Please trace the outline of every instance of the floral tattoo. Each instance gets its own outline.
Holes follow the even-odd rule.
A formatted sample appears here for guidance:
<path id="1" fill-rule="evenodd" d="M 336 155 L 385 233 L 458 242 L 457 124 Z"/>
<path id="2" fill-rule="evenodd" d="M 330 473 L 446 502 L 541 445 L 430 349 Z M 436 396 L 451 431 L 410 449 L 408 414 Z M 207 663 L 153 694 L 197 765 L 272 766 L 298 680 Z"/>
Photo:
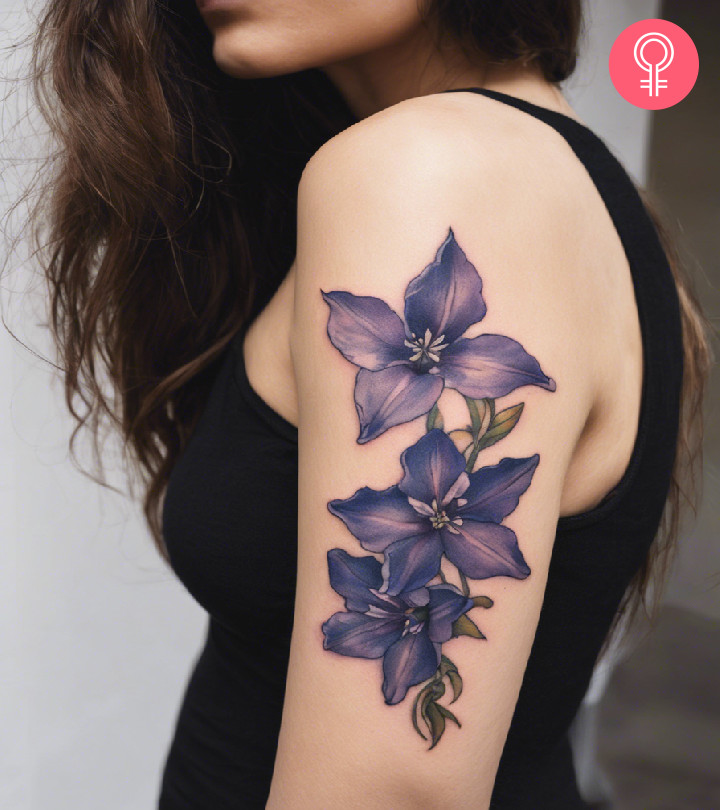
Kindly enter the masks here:
<path id="1" fill-rule="evenodd" d="M 341 291 L 321 292 L 329 308 L 327 334 L 334 347 L 358 368 L 354 396 L 360 427 L 357 443 L 365 444 L 395 426 L 425 416 L 427 433 L 399 456 L 403 474 L 397 483 L 381 491 L 362 486 L 350 498 L 330 500 L 328 508 L 371 556 L 354 556 L 337 547 L 327 554 L 330 585 L 344 599 L 346 610 L 334 613 L 322 626 L 324 649 L 355 658 L 382 659 L 384 700 L 392 706 L 404 700 L 410 688 L 423 683 L 415 697 L 411 712 L 414 729 L 434 747 L 444 733 L 446 720 L 462 725 L 441 700 L 449 683 L 455 702 L 463 689 L 457 666 L 443 652 L 443 644 L 460 635 L 486 639 L 468 612 L 475 608 L 491 609 L 493 601 L 485 596 L 471 596 L 468 581 L 500 576 L 524 579 L 531 574 L 513 530 L 502 524 L 529 486 L 540 458 L 538 453 L 526 458 L 503 458 L 498 464 L 476 468 L 479 453 L 507 436 L 520 419 L 524 402 L 496 412 L 494 400 L 528 384 L 555 391 L 555 383 L 518 341 L 506 336 L 487 333 L 470 339 L 462 335 L 487 314 L 480 275 L 459 246 L 451 228 L 432 261 L 405 289 L 404 320 L 380 299 Z M 467 403 L 470 425 L 445 433 L 438 401 L 445 387 L 457 390 Z M 448 582 L 441 566 L 443 557 L 456 568 L 459 585 Z"/>

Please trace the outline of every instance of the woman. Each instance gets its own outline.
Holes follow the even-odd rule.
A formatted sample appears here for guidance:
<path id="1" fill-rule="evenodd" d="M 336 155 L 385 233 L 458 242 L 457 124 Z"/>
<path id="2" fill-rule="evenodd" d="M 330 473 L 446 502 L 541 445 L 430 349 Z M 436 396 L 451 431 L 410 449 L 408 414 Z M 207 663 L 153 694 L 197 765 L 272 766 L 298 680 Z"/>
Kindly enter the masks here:
<path id="1" fill-rule="evenodd" d="M 659 228 L 606 146 L 580 121 L 557 87 L 574 69 L 581 13 L 577 0 L 372 0 L 352 4 L 315 0 L 90 3 L 86 0 L 52 0 L 40 24 L 35 52 L 38 98 L 60 101 L 44 108 L 61 142 L 59 169 L 49 186 L 51 319 L 63 357 L 69 404 L 79 394 L 86 407 L 80 425 L 113 415 L 145 485 L 144 509 L 159 551 L 210 615 L 207 641 L 188 684 L 162 778 L 160 810 L 203 808 L 583 808 L 576 786 L 567 732 L 614 619 L 645 594 L 651 571 L 661 573 L 676 530 L 681 482 L 697 456 L 708 353 L 701 313 Z M 95 361 L 105 358 L 119 408 L 103 393 Z"/>

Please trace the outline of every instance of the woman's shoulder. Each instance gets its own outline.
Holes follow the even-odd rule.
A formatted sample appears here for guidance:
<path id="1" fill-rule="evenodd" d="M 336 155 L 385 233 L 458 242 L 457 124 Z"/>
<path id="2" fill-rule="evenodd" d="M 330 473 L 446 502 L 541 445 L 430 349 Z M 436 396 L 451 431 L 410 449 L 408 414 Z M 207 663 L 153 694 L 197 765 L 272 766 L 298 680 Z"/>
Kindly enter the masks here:
<path id="1" fill-rule="evenodd" d="M 564 136 L 539 119 L 481 94 L 470 92 L 432 93 L 405 99 L 364 118 L 332 137 L 315 152 L 306 165 L 300 185 L 308 185 L 315 176 L 325 186 L 335 177 L 350 192 L 359 185 L 381 181 L 387 189 L 393 181 L 406 184 L 409 179 L 450 185 L 460 194 L 497 196 L 498 185 L 509 202 L 514 194 L 526 198 L 530 194 L 537 200 L 539 214 L 572 216 L 577 209 L 571 198 L 587 190 L 583 168 Z"/>
<path id="2" fill-rule="evenodd" d="M 338 262 L 347 268 L 358 263 L 349 254 L 362 248 L 368 254 L 376 240 L 407 262 L 422 262 L 433 239 L 428 234 L 452 229 L 463 236 L 466 253 L 480 258 L 490 284 L 497 283 L 498 295 L 508 295 L 531 321 L 542 317 L 548 330 L 552 324 L 560 340 L 573 340 L 576 356 L 586 370 L 595 365 L 586 354 L 595 350 L 585 340 L 588 315 L 597 311 L 591 243 L 600 244 L 591 232 L 602 204 L 582 164 L 559 132 L 530 116 L 475 93 L 447 93 L 408 99 L 361 120 L 327 142 L 312 156 L 303 173 L 298 193 L 299 252 L 307 245 L 335 245 Z M 303 264 L 300 273 L 313 272 L 313 262 Z M 538 310 L 543 301 L 546 307 L 544 317 Z"/>
<path id="3" fill-rule="evenodd" d="M 600 215 L 604 207 L 585 170 L 567 142 L 554 129 L 514 108 L 498 109 L 501 105 L 477 94 L 451 93 L 407 100 L 364 119 L 330 140 L 311 158 L 301 178 L 298 196 L 298 234 L 295 303 L 299 314 L 293 328 L 300 333 L 310 320 L 323 316 L 307 300 L 317 296 L 317 287 L 362 291 L 362 295 L 376 295 L 379 288 L 401 308 L 397 292 L 411 269 L 426 266 L 450 227 L 466 257 L 476 266 L 493 307 L 484 320 L 485 331 L 501 335 L 509 322 L 521 341 L 539 345 L 561 371 L 572 400 L 573 415 L 584 423 L 608 378 L 602 335 L 607 333 L 607 307 L 602 293 L 609 273 L 601 272 L 612 232 Z M 448 97 L 468 96 L 460 105 Z M 488 102 L 474 108 L 470 101 Z"/>
<path id="4" fill-rule="evenodd" d="M 571 397 L 574 416 L 582 425 L 597 396 L 599 315 L 597 286 L 588 257 L 586 221 L 592 218 L 578 199 L 589 191 L 579 183 L 577 195 L 561 182 L 565 173 L 577 171 L 556 143 L 548 143 L 542 123 L 524 116 L 540 127 L 541 139 L 513 117 L 505 117 L 490 102 L 481 110 L 448 99 L 460 93 L 410 99 L 364 119 L 327 142 L 308 162 L 298 190 L 298 240 L 294 291 L 296 316 L 293 328 L 299 334 L 323 316 L 316 298 L 318 286 L 381 298 L 402 309 L 400 291 L 412 270 L 429 265 L 449 231 L 482 278 L 483 292 L 494 303 L 484 320 L 485 331 L 499 335 L 510 325 L 526 342 L 538 344 L 563 372 Z"/>

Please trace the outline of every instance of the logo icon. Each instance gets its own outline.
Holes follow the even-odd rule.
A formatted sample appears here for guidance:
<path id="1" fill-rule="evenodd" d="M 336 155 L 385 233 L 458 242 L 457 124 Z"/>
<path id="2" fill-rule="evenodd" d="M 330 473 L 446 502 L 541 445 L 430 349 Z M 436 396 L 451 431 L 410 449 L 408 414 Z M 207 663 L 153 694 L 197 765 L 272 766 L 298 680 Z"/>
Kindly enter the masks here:
<path id="1" fill-rule="evenodd" d="M 638 66 L 649 73 L 649 78 L 641 81 L 641 87 L 649 89 L 649 95 L 659 95 L 660 89 L 667 88 L 667 80 L 660 80 L 660 72 L 666 70 L 674 60 L 674 49 L 671 39 L 665 35 L 657 32 L 650 32 L 639 37 L 634 47 L 634 57 Z M 653 43 L 659 43 L 663 50 L 659 61 L 654 61 L 653 57 L 658 55 L 650 53 L 650 61 L 645 55 L 646 46 Z"/>
<path id="2" fill-rule="evenodd" d="M 646 109 L 664 109 L 675 105 L 687 96 L 696 82 L 699 70 L 699 59 L 696 47 L 690 37 L 680 26 L 663 19 L 646 19 L 630 25 L 617 38 L 611 50 L 609 61 L 610 76 L 614 86 L 623 98 L 633 105 Z"/>

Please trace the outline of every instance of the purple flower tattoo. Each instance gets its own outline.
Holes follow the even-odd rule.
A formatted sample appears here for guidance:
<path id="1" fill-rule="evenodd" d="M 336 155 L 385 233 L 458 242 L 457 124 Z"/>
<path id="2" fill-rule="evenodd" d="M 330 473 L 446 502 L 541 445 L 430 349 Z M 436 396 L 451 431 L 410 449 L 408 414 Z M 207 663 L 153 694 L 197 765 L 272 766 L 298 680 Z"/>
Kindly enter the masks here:
<path id="1" fill-rule="evenodd" d="M 440 429 L 433 429 L 401 454 L 404 475 L 400 483 L 380 492 L 364 486 L 348 499 L 329 501 L 328 509 L 342 520 L 364 549 L 384 554 L 382 591 L 392 595 L 421 586 L 438 574 L 443 553 L 465 576 L 475 579 L 503 576 L 523 579 L 531 572 L 519 548 L 516 535 L 510 528 L 500 525 L 502 520 L 516 508 L 520 497 L 529 485 L 539 460 L 538 453 L 528 458 L 505 458 L 496 465 L 485 467 L 468 474 L 465 470 L 466 460 L 449 437 Z"/>
<path id="2" fill-rule="evenodd" d="M 355 385 L 355 403 L 360 423 L 359 443 L 370 441 L 396 425 L 410 421 L 430 411 L 446 385 L 473 399 L 499 398 L 522 386 L 535 385 L 554 392 L 556 383 L 544 374 L 538 362 L 513 338 L 494 334 L 485 334 L 472 338 L 461 337 L 467 329 L 484 318 L 486 311 L 481 278 L 458 244 L 451 227 L 432 262 L 408 284 L 405 293 L 404 321 L 381 299 L 370 296 L 358 296 L 346 291 L 321 292 L 330 309 L 327 331 L 330 340 L 346 359 L 359 367 Z"/>
<path id="3" fill-rule="evenodd" d="M 468 581 L 501 576 L 522 580 L 532 574 L 513 530 L 503 524 L 531 483 L 541 455 L 502 459 L 494 465 L 475 467 L 480 453 L 506 437 L 518 424 L 525 404 L 521 402 L 496 412 L 494 400 L 528 384 L 555 391 L 557 385 L 515 339 L 487 333 L 473 338 L 462 337 L 469 327 L 485 318 L 486 309 L 480 276 L 461 250 L 451 228 L 434 259 L 405 289 L 404 321 L 382 299 L 341 291 L 321 292 L 330 309 L 327 332 L 332 344 L 357 367 L 354 397 L 360 424 L 359 444 L 368 442 L 394 426 L 427 414 L 426 434 L 399 455 L 403 473 L 398 483 L 379 491 L 363 485 L 350 498 L 329 500 L 327 510 L 340 519 L 362 548 L 377 556 L 356 557 L 337 547 L 327 553 L 330 586 L 344 598 L 346 610 L 336 612 L 322 624 L 324 649 L 356 658 L 382 659 L 384 699 L 390 705 L 403 701 L 411 687 L 420 684 L 410 712 L 414 729 L 434 747 L 445 732 L 446 721 L 461 723 L 443 702 L 448 682 L 454 703 L 464 688 L 458 668 L 442 649 L 454 637 L 486 638 L 468 614 L 474 608 L 491 608 L 494 602 L 484 595 L 471 596 Z M 468 409 L 469 424 L 451 431 L 459 445 L 446 433 L 438 399 L 446 386 L 462 393 Z M 446 579 L 452 567 L 460 587 Z"/>
<path id="4" fill-rule="evenodd" d="M 331 587 L 344 598 L 347 610 L 336 613 L 323 623 L 324 648 L 348 656 L 383 660 L 384 679 L 382 689 L 387 704 L 394 704 L 403 700 L 409 688 L 434 675 L 441 661 L 441 643 L 451 639 L 453 622 L 475 606 L 473 601 L 451 584 L 441 584 L 402 591 L 393 596 L 379 591 L 382 582 L 381 565 L 373 556 L 355 557 L 337 548 L 329 551 L 327 556 Z"/>

